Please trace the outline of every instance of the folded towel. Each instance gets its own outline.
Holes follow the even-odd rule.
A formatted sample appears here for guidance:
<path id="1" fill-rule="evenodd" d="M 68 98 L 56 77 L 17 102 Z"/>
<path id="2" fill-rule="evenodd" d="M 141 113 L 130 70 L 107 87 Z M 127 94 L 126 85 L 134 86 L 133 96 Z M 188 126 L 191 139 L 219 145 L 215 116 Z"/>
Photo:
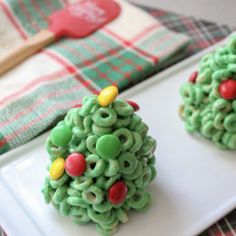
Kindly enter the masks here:
<path id="1" fill-rule="evenodd" d="M 93 93 L 98 93 L 102 88 L 111 84 L 118 85 L 120 92 L 147 78 L 167 64 L 179 58 L 189 42 L 188 37 L 168 30 L 155 19 L 140 9 L 123 1 L 118 1 L 122 9 L 121 15 L 116 19 L 85 39 L 63 39 L 46 48 L 12 70 L 0 77 L 0 154 L 23 144 L 35 137 L 47 129 L 57 120 L 64 115 L 69 108 L 80 102 L 83 96 Z M 10 49 L 19 44 L 41 29 L 47 27 L 46 17 L 53 11 L 62 7 L 70 2 L 63 0 L 26 0 L 22 1 L 12 0 L 2 0 L 0 4 L 0 56 Z"/>

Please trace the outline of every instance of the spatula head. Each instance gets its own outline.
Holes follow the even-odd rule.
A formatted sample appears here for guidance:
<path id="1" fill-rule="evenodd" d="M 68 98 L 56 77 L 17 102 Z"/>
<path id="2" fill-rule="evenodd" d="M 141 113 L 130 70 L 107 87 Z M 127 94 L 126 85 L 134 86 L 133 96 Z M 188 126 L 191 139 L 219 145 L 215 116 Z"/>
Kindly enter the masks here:
<path id="1" fill-rule="evenodd" d="M 54 33 L 57 39 L 64 36 L 76 38 L 80 38 L 85 37 L 102 27 L 104 25 L 116 18 L 120 13 L 121 9 L 118 3 L 112 0 L 83 0 L 76 3 L 68 5 L 64 8 L 53 13 L 48 17 L 49 21 L 49 25 L 48 29 Z"/>

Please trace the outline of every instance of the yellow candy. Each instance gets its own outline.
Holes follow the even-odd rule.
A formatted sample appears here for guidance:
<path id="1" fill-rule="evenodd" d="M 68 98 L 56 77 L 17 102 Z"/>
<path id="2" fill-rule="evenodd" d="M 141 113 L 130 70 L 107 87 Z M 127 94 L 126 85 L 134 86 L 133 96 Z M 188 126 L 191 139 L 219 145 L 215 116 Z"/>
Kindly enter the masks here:
<path id="1" fill-rule="evenodd" d="M 100 93 L 98 97 L 98 101 L 101 106 L 104 107 L 105 107 L 111 104 L 116 98 L 118 94 L 118 90 L 117 87 L 113 86 L 109 86 L 105 88 L 100 92 Z"/>
<path id="2" fill-rule="evenodd" d="M 50 168 L 50 176 L 53 180 L 57 180 L 58 179 L 62 176 L 64 172 L 65 160 L 62 158 L 57 158 L 52 164 Z"/>

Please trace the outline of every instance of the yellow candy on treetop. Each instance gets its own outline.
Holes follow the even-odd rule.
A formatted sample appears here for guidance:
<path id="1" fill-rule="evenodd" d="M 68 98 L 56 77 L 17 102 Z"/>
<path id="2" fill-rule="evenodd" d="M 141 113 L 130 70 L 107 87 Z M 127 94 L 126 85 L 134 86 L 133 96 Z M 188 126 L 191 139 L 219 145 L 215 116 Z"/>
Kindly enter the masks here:
<path id="1" fill-rule="evenodd" d="M 65 160 L 62 158 L 57 158 L 52 164 L 50 168 L 50 176 L 53 180 L 57 180 L 58 179 L 63 175 L 65 168 Z"/>
<path id="2" fill-rule="evenodd" d="M 98 101 L 100 105 L 100 106 L 105 107 L 110 105 L 116 98 L 118 94 L 118 88 L 115 86 L 109 86 L 105 88 L 100 92 L 100 93 L 98 97 Z"/>

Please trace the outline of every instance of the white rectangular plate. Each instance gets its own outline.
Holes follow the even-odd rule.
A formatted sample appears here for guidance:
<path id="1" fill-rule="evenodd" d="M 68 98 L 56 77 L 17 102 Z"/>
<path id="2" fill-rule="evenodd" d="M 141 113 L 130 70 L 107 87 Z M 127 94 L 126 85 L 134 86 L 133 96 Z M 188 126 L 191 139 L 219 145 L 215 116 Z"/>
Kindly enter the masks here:
<path id="1" fill-rule="evenodd" d="M 202 55 L 213 49 L 211 48 L 171 68 L 123 93 L 122 97 L 135 101 L 141 106 L 139 113 L 150 128 L 150 134 L 157 139 L 158 145 L 156 152 L 157 160 L 157 178 L 150 186 L 153 202 L 151 208 L 143 214 L 137 213 L 130 214 L 130 222 L 120 227 L 117 236 L 136 235 L 184 236 L 195 235 L 199 233 L 231 210 L 236 206 L 236 157 L 235 152 L 219 150 L 211 143 L 203 138 L 189 135 L 184 129 L 184 125 L 178 115 L 178 108 L 181 102 L 179 94 L 179 87 L 188 77 L 191 72 L 197 68 L 197 63 Z M 40 191 L 46 174 L 46 168 L 48 161 L 48 156 L 44 148 L 44 143 L 48 133 L 28 144 L 1 157 L 0 166 L 0 189 L 1 193 L 0 208 L 0 222 L 10 235 L 53 235 L 62 236 L 95 235 L 95 225 L 80 226 L 76 225 L 66 218 L 58 215 L 52 208 L 45 204 Z"/>

